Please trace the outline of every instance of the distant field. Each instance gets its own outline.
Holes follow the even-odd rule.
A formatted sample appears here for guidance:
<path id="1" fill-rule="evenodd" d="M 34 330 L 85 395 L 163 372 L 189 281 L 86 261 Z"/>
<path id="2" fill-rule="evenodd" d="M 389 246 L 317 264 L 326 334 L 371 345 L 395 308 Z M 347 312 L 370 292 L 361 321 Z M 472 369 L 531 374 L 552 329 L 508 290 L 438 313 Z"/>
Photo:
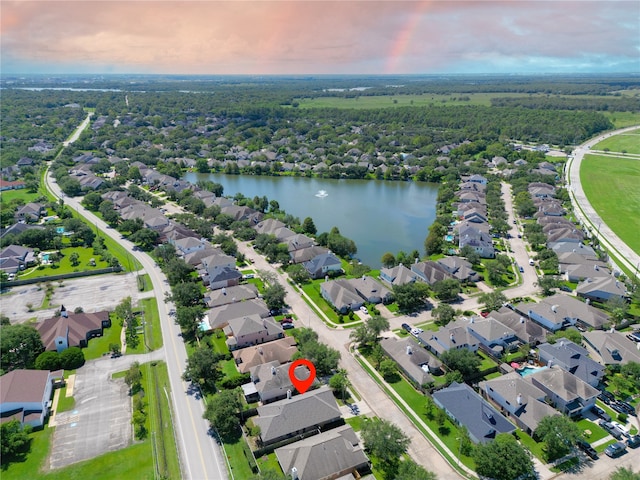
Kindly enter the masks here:
<path id="1" fill-rule="evenodd" d="M 593 148 L 597 150 L 603 150 L 607 149 L 612 152 L 622 152 L 627 153 L 640 154 L 640 128 L 631 132 L 623 134 L 619 134 L 604 140 L 595 145 Z"/>
<path id="2" fill-rule="evenodd" d="M 640 217 L 637 213 L 640 209 L 640 161 L 626 158 L 616 158 L 594 155 L 586 155 L 581 165 L 580 176 L 583 188 L 589 200 L 597 212 L 615 233 L 637 253 L 640 253 Z"/>
<path id="3" fill-rule="evenodd" d="M 616 129 L 628 127 L 636 125 L 640 125 L 640 113 L 624 112 L 600 112 L 607 117 L 613 124 Z"/>

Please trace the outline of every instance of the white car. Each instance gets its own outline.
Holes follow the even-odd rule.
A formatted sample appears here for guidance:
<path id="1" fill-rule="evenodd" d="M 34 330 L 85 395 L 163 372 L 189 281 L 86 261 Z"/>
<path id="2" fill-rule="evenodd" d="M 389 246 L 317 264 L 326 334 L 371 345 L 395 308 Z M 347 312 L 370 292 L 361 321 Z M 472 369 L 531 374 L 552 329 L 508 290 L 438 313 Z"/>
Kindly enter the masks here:
<path id="1" fill-rule="evenodd" d="M 365 314 L 368 314 L 368 310 L 365 306 L 361 306 L 360 309 L 361 312 Z"/>
<path id="2" fill-rule="evenodd" d="M 625 437 L 629 437 L 630 435 L 630 429 L 627 425 L 623 425 L 618 422 L 614 421 L 610 422 L 621 431 Z"/>

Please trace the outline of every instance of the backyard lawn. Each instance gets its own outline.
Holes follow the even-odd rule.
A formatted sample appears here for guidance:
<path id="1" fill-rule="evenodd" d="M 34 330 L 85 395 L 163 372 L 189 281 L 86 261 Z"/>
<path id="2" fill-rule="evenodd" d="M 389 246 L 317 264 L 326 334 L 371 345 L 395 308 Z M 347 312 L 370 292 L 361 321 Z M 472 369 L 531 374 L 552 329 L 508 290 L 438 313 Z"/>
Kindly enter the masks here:
<path id="1" fill-rule="evenodd" d="M 636 215 L 640 207 L 640 191 L 637 187 L 640 183 L 640 164 L 638 160 L 623 158 L 616 158 L 594 155 L 586 155 L 581 165 L 580 175 L 583 188 L 589 200 L 597 212 L 607 224 L 626 243 L 636 252 L 640 254 L 640 238 L 637 234 L 640 230 L 640 216 Z"/>
<path id="2" fill-rule="evenodd" d="M 87 271 L 110 267 L 108 263 L 100 260 L 99 256 L 95 255 L 92 248 L 84 247 L 68 247 L 61 250 L 62 259 L 54 265 L 42 265 L 39 267 L 28 269 L 18 277 L 21 279 L 45 277 L 54 275 L 67 274 L 72 272 Z M 79 257 L 77 267 L 71 264 L 70 255 L 75 252 Z M 90 266 L 90 261 L 93 257 L 95 261 L 95 266 Z"/>
<path id="3" fill-rule="evenodd" d="M 112 315 L 112 326 L 103 330 L 103 337 L 96 337 L 89 340 L 88 345 L 83 351 L 86 360 L 90 360 L 100 358 L 105 353 L 109 352 L 109 344 L 116 344 L 120 345 L 120 336 L 122 328 L 121 328 L 119 319 Z"/>

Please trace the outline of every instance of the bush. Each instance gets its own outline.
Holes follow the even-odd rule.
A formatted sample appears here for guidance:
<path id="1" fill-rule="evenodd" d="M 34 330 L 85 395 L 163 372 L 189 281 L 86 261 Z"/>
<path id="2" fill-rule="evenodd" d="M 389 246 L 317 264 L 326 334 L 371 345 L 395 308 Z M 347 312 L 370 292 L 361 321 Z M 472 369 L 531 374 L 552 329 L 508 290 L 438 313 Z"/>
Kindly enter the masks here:
<path id="1" fill-rule="evenodd" d="M 66 370 L 73 370 L 79 368 L 84 365 L 85 361 L 84 354 L 79 347 L 71 347 L 60 353 L 60 367 Z"/>
<path id="2" fill-rule="evenodd" d="M 237 375 L 223 379 L 219 384 L 220 388 L 225 389 L 231 390 L 236 388 L 250 381 L 250 373 L 244 373 L 246 374 Z"/>

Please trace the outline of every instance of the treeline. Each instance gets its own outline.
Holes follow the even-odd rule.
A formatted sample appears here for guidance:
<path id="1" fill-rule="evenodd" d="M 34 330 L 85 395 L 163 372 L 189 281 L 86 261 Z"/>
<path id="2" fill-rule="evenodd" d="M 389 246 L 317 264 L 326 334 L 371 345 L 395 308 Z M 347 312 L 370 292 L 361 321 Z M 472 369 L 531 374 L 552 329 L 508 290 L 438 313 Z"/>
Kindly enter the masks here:
<path id="1" fill-rule="evenodd" d="M 548 97 L 534 96 L 536 97 L 500 98 L 495 98 L 491 100 L 491 105 L 497 107 L 521 107 L 529 109 L 552 110 L 575 110 L 598 111 L 621 111 L 636 112 L 640 111 L 640 97 L 620 96 L 603 98 L 591 97 L 560 97 L 554 96 Z"/>

